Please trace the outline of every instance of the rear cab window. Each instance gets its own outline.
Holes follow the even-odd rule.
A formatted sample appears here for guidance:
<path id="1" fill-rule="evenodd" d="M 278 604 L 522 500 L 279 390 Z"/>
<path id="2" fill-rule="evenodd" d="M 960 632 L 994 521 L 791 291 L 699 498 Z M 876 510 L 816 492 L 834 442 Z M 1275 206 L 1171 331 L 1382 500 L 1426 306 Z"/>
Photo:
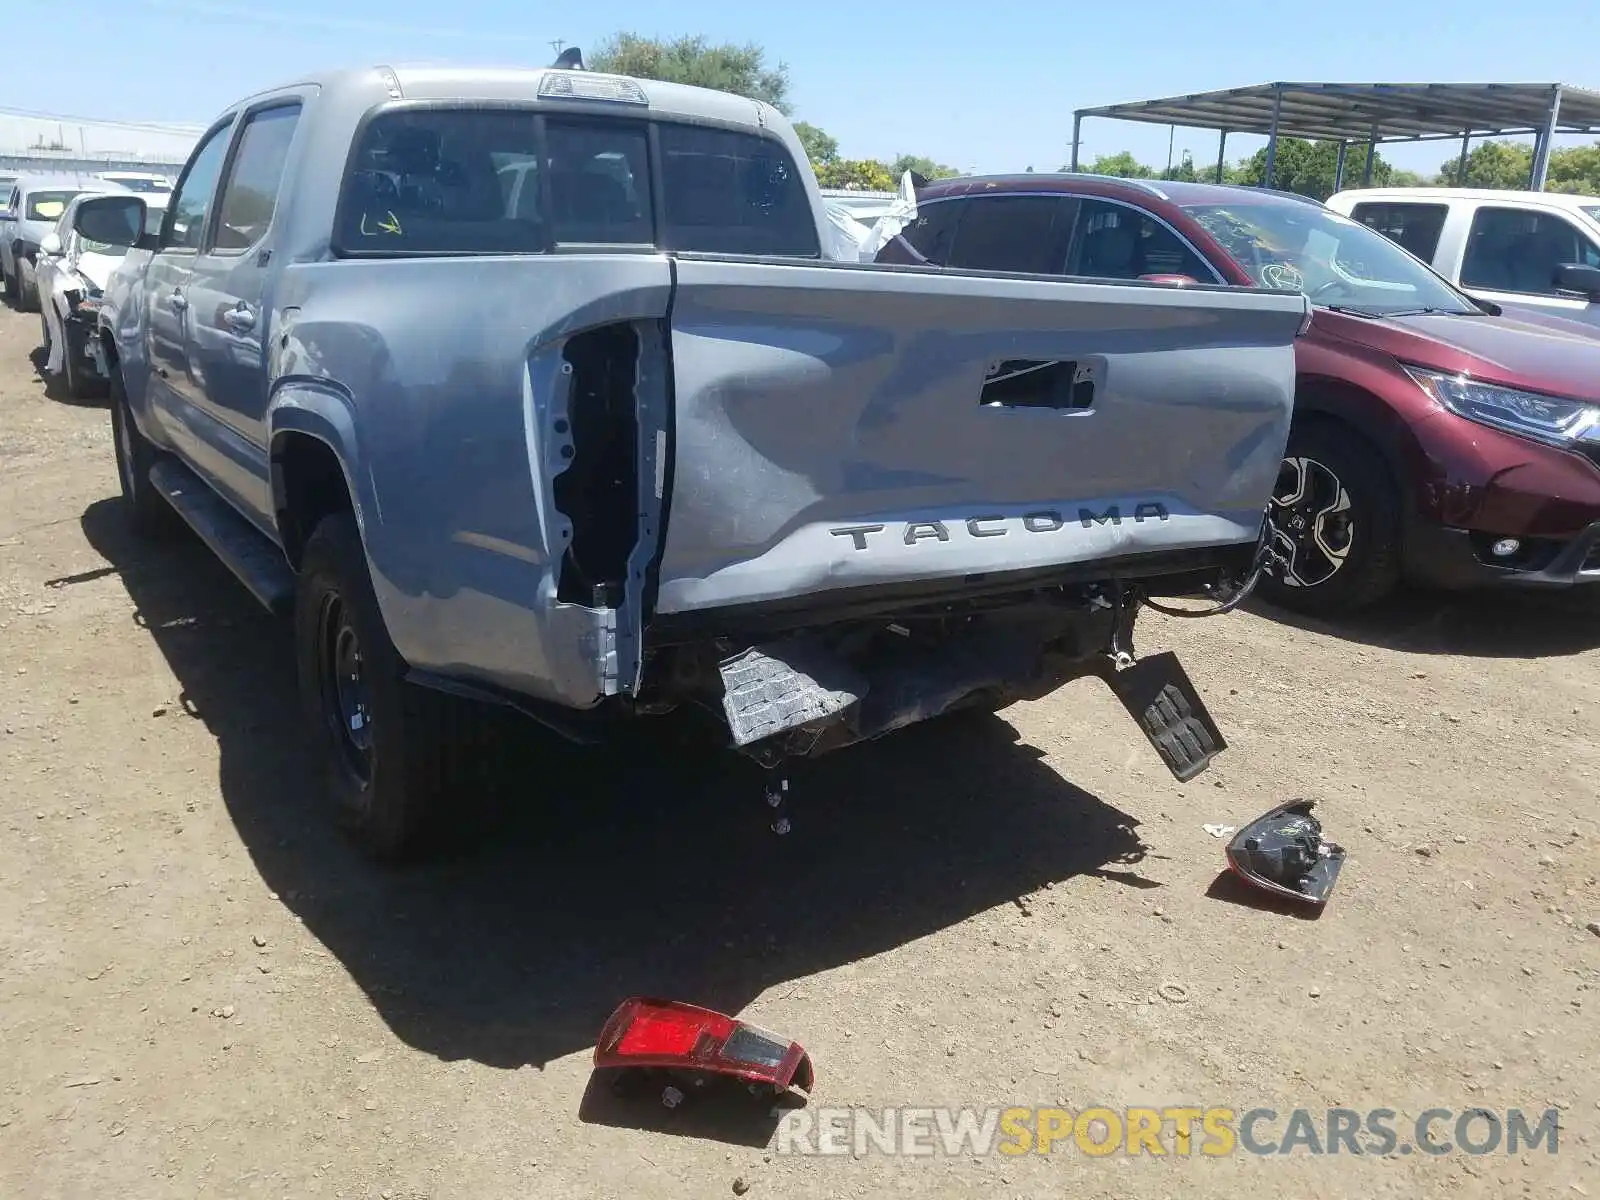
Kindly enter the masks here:
<path id="1" fill-rule="evenodd" d="M 797 168 L 780 141 L 743 132 L 663 122 L 658 125 L 662 159 L 662 248 L 670 250 L 790 257 L 820 257 L 820 246 L 812 206 Z"/>
<path id="2" fill-rule="evenodd" d="M 1365 202 L 1356 204 L 1351 211 L 1352 218 L 1387 237 L 1421 260 L 1431 263 L 1449 212 L 1449 205 L 1405 202 Z"/>
<path id="3" fill-rule="evenodd" d="M 458 255 L 543 253 L 560 246 L 595 245 L 736 254 L 820 257 L 820 246 L 809 199 L 794 163 L 780 141 L 757 134 L 655 120 L 660 172 L 654 170 L 650 120 L 558 115 L 529 109 L 430 108 L 377 112 L 360 131 L 347 171 L 335 224 L 335 251 L 344 256 Z"/>

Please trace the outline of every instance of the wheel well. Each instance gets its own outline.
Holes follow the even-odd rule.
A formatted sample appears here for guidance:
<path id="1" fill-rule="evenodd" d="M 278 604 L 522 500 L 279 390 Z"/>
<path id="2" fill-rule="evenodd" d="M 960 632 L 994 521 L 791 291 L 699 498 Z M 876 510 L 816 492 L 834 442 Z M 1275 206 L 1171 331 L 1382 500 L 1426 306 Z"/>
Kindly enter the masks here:
<path id="1" fill-rule="evenodd" d="M 340 460 L 327 443 L 310 434 L 285 433 L 274 440 L 270 457 L 277 523 L 285 554 L 293 568 L 298 571 L 306 542 L 321 520 L 334 513 L 354 511 L 354 506 Z"/>
<path id="2" fill-rule="evenodd" d="M 1382 401 L 1366 392 L 1328 382 L 1310 382 L 1302 380 L 1296 389 L 1296 409 L 1292 424 L 1298 428 L 1314 423 L 1335 425 L 1370 445 L 1397 488 L 1403 490 L 1405 463 L 1397 432 L 1392 427 L 1397 419 Z"/>

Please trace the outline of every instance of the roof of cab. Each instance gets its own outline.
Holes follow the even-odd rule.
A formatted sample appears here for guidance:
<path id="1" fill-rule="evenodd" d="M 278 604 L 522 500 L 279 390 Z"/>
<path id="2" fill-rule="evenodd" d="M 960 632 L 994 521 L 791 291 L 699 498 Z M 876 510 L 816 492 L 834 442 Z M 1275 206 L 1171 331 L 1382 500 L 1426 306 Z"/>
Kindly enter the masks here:
<path id="1" fill-rule="evenodd" d="M 1346 202 L 1380 201 L 1445 202 L 1456 199 L 1478 202 L 1489 201 L 1542 204 L 1549 207 L 1573 210 L 1600 205 L 1600 197 L 1553 192 L 1536 192 L 1518 189 L 1445 188 L 1435 187 L 1387 187 L 1375 188 L 1346 189 L 1330 197 L 1330 204 L 1335 200 Z"/>
<path id="2" fill-rule="evenodd" d="M 674 117 L 709 120 L 758 127 L 787 120 L 770 104 L 709 89 L 680 84 L 556 68 L 498 68 L 439 65 L 380 65 L 340 70 L 290 82 L 243 100 L 234 109 L 248 105 L 258 98 L 297 86 L 314 85 L 332 99 L 358 98 L 377 89 L 406 100 L 450 100 L 505 102 L 540 100 L 539 89 L 546 76 L 559 75 L 605 79 L 630 79 L 645 95 L 650 113 Z"/>
<path id="3" fill-rule="evenodd" d="M 75 189 L 79 191 L 102 191 L 113 192 L 131 190 L 115 182 L 90 173 L 56 172 L 52 173 L 21 173 L 12 178 L 13 186 L 20 188 L 25 194 L 35 189 Z"/>

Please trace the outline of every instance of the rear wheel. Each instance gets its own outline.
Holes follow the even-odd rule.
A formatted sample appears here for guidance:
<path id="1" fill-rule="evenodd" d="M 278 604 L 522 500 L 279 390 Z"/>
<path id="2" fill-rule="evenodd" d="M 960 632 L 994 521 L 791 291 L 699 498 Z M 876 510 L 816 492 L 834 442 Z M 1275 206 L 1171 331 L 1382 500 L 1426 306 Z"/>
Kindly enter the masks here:
<path id="1" fill-rule="evenodd" d="M 465 806 L 461 790 L 485 761 L 485 718 L 475 705 L 407 683 L 405 664 L 389 637 L 374 592 L 360 535 L 351 513 L 337 513 L 323 518 L 306 544 L 295 601 L 296 652 L 302 701 L 320 758 L 325 785 L 338 824 L 373 858 L 389 861 L 418 856 L 439 844 L 447 809 Z"/>
<path id="2" fill-rule="evenodd" d="M 1377 449 L 1347 428 L 1329 421 L 1315 421 L 1293 428 L 1269 509 L 1275 529 L 1275 547 L 1284 561 L 1270 561 L 1257 585 L 1261 595 L 1272 603 L 1309 614 L 1330 615 L 1367 606 L 1391 592 L 1400 575 L 1398 491 Z"/>
<path id="3" fill-rule="evenodd" d="M 21 309 L 13 266 L 13 272 L 6 272 L 0 264 L 0 282 L 3 282 L 5 300 L 15 308 Z"/>

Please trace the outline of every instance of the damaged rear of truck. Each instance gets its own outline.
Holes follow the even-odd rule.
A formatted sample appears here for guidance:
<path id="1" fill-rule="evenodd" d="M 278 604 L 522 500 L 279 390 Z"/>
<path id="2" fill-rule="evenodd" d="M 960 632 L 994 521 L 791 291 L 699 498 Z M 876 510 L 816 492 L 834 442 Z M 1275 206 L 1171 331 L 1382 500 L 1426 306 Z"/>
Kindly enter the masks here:
<path id="1" fill-rule="evenodd" d="M 717 93 L 576 71 L 394 71 L 384 68 L 294 85 L 241 102 L 201 142 L 224 138 L 218 203 L 196 218 L 181 179 L 165 230 L 124 273 L 106 325 L 124 491 L 140 513 L 158 496 L 190 522 L 265 604 L 294 610 L 302 688 L 344 822 L 379 855 L 416 849 L 460 782 L 460 715 L 438 716 L 462 697 L 511 705 L 575 739 L 602 738 L 613 722 L 695 706 L 726 726 L 728 743 L 769 767 L 825 753 L 944 713 L 1040 697 L 1085 674 L 1105 678 L 1180 779 L 1201 771 L 1224 742 L 1171 655 L 1135 659 L 1131 634 L 1139 605 L 1170 596 L 1235 603 L 1257 569 L 1264 513 L 1287 439 L 1295 377 L 1294 343 L 1310 316 L 1302 295 L 1242 289 L 1099 282 L 823 261 L 826 214 L 792 128 L 769 106 Z M 228 189 L 260 115 L 282 115 L 277 204 L 230 226 Z"/>

